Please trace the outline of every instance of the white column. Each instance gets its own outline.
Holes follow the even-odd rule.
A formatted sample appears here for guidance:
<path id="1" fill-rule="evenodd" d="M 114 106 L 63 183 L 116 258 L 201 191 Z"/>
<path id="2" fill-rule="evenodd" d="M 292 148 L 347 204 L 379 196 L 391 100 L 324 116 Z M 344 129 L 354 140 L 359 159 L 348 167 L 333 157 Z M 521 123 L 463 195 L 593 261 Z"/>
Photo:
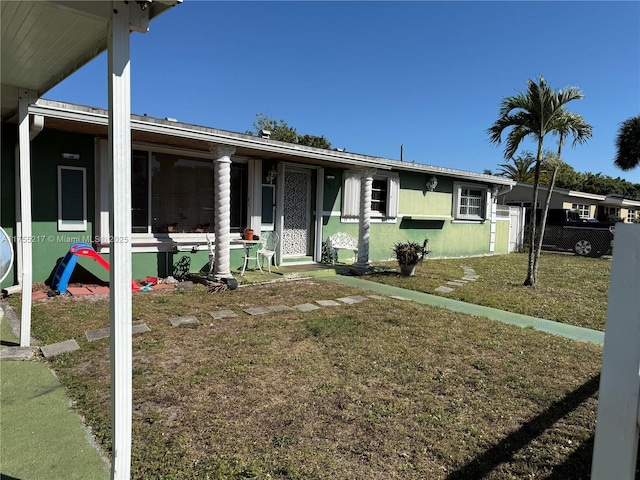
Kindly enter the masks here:
<path id="1" fill-rule="evenodd" d="M 248 181 L 249 187 L 248 191 L 247 214 L 247 226 L 252 229 L 258 235 L 260 234 L 262 226 L 262 185 L 263 181 L 262 174 L 262 159 L 250 159 L 248 163 Z"/>
<path id="2" fill-rule="evenodd" d="M 497 189 L 495 186 L 487 195 L 487 200 L 490 210 L 490 235 L 489 252 L 494 253 L 495 251 L 496 236 L 497 224 L 496 226 L 497 218 Z"/>
<path id="3" fill-rule="evenodd" d="M 111 375 L 112 451 L 112 461 L 111 480 L 130 479 L 132 403 L 132 346 L 131 342 L 132 328 L 132 308 L 131 285 L 132 274 L 131 257 L 131 164 L 130 101 L 130 18 L 128 6 L 122 2 L 113 2 L 112 14 L 108 34 L 108 114 L 109 130 L 108 160 L 111 180 L 110 199 L 109 229 L 111 237 L 110 244 L 110 353 Z"/>
<path id="4" fill-rule="evenodd" d="M 215 187 L 214 196 L 215 226 L 215 252 L 214 275 L 215 279 L 228 278 L 232 277 L 230 270 L 230 212 L 231 190 L 231 157 L 235 152 L 235 148 L 227 146 L 217 146 L 210 149 L 216 155 L 217 159 L 214 163 L 214 183 Z"/>
<path id="5" fill-rule="evenodd" d="M 28 105 L 37 99 L 35 93 L 27 90 L 22 90 L 19 101 L 19 171 L 20 185 L 20 218 L 21 230 L 18 240 L 17 250 L 21 250 L 22 270 L 21 284 L 22 288 L 20 333 L 20 345 L 24 347 L 30 346 L 32 289 L 32 245 L 31 241 L 32 235 L 32 205 L 31 182 L 31 162 Z"/>
<path id="6" fill-rule="evenodd" d="M 371 203 L 373 176 L 376 170 L 363 170 L 361 174 L 360 201 L 359 229 L 358 248 L 358 255 L 356 267 L 360 269 L 366 269 L 369 265 L 370 224 L 371 214 Z"/>
<path id="7" fill-rule="evenodd" d="M 638 425 L 640 390 L 640 225 L 618 223 L 616 227 L 613 254 L 601 375 L 591 475 L 592 480 L 625 479 L 631 480 L 635 478 L 639 430 Z"/>

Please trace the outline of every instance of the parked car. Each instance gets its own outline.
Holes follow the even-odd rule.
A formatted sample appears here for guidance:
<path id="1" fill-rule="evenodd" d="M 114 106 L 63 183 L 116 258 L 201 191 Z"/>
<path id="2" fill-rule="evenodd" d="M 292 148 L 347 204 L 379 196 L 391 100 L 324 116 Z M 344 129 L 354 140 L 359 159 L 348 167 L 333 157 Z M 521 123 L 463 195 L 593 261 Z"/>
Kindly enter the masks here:
<path id="1" fill-rule="evenodd" d="M 581 219 L 578 210 L 566 209 L 549 209 L 542 245 L 543 249 L 570 250 L 580 256 L 599 257 L 611 252 L 615 229 L 615 224 L 610 222 L 600 222 L 594 219 Z"/>

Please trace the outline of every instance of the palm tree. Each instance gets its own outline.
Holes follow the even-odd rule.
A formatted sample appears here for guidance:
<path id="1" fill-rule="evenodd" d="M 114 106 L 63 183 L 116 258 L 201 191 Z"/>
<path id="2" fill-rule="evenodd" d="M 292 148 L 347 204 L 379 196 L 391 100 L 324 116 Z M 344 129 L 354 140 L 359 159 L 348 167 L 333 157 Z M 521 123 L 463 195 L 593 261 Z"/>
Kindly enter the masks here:
<path id="1" fill-rule="evenodd" d="M 497 174 L 519 182 L 532 183 L 534 178 L 534 170 L 535 158 L 528 154 L 523 157 L 513 157 L 507 160 L 507 163 L 498 165 L 500 169 Z M 510 160 L 513 164 L 508 163 Z"/>
<path id="2" fill-rule="evenodd" d="M 640 164 L 640 116 L 634 116 L 621 123 L 616 142 L 617 154 L 614 163 L 617 167 L 623 170 L 630 170 L 636 167 Z"/>
<path id="3" fill-rule="evenodd" d="M 506 139 L 504 158 L 509 159 L 513 157 L 523 139 L 531 136 L 537 143 L 537 154 L 534 169 L 534 182 L 530 231 L 528 273 L 524 285 L 535 286 L 538 250 L 536 248 L 536 207 L 538 200 L 540 169 L 543 156 L 543 139 L 548 134 L 558 134 L 562 131 L 573 137 L 573 145 L 582 144 L 592 136 L 592 126 L 587 124 L 580 115 L 569 113 L 564 107 L 567 103 L 585 97 L 577 87 L 568 87 L 554 91 L 541 75 L 537 82 L 530 79 L 526 93 L 521 93 L 503 99 L 500 105 L 499 118 L 487 131 L 492 144 L 501 144 L 503 130 L 510 129 Z M 538 240 L 542 242 L 542 234 Z"/>

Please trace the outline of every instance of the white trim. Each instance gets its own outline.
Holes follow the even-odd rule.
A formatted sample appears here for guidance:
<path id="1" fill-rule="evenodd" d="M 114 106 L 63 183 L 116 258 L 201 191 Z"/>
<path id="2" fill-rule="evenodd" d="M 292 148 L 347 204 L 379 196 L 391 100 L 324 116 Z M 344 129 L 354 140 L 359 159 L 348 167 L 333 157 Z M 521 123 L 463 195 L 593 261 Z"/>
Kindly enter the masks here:
<path id="1" fill-rule="evenodd" d="M 86 178 L 87 176 L 85 167 L 79 167 L 62 165 L 58 165 L 57 170 L 57 184 L 58 188 L 57 195 L 58 214 L 57 215 L 57 228 L 59 232 L 87 231 L 87 193 Z M 78 171 L 82 172 L 82 220 L 63 220 L 62 215 L 64 194 L 62 186 L 62 178 L 64 170 L 73 171 Z"/>

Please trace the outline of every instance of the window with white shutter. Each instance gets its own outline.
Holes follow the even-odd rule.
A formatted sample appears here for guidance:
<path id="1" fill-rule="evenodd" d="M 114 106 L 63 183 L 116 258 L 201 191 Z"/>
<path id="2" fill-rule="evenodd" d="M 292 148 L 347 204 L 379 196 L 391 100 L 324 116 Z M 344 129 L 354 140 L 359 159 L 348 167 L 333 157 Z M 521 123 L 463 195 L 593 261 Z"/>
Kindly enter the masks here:
<path id="1" fill-rule="evenodd" d="M 395 220 L 398 214 L 399 182 L 398 176 L 390 175 L 374 175 L 372 185 L 371 216 L 373 221 L 388 220 Z M 343 221 L 358 220 L 360 213 L 361 176 L 359 172 L 347 171 L 344 175 L 342 198 L 342 217 Z"/>

